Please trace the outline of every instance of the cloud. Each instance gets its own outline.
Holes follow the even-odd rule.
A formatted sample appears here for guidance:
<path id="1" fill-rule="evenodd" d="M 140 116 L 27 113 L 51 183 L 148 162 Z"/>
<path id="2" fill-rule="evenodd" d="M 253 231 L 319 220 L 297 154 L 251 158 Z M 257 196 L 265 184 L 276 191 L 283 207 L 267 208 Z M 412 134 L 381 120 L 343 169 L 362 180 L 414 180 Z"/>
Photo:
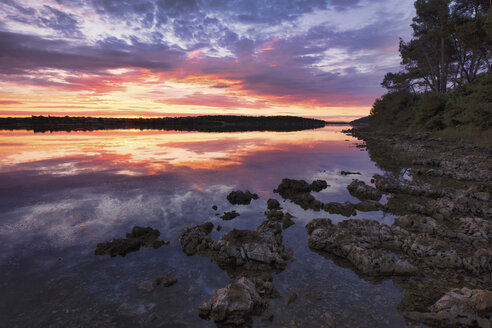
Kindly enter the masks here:
<path id="1" fill-rule="evenodd" d="M 190 91 L 159 100 L 166 103 L 199 106 L 214 106 L 218 108 L 248 108 L 252 106 L 295 103 L 315 106 L 352 105 L 368 105 L 383 92 L 379 84 L 385 72 L 398 66 L 399 59 L 394 47 L 399 36 L 408 34 L 411 13 L 406 13 L 405 8 L 411 8 L 411 0 L 396 4 L 389 0 L 292 0 L 100 0 L 80 1 L 56 0 L 27 3 L 14 0 L 2 0 L 0 4 L 2 23 L 0 27 L 0 79 L 5 82 L 96 94 L 125 91 L 127 82 L 142 83 L 146 75 L 152 75 L 153 83 L 163 85 L 169 81 L 190 83 Z M 213 92 L 205 92 L 202 82 L 195 82 L 201 77 Z M 112 70 L 127 69 L 127 74 L 113 74 Z M 154 89 L 149 87 L 149 95 L 155 100 Z M 193 90 L 194 84 L 200 84 L 200 88 Z"/>
<path id="2" fill-rule="evenodd" d="M 95 45 L 79 45 L 60 39 L 53 40 L 31 35 L 0 31 L 0 55 L 2 59 L 0 66 L 0 72 L 6 74 L 29 70 L 48 68 L 80 72 L 99 72 L 103 70 L 129 67 L 144 68 L 154 71 L 169 71 L 176 67 L 184 56 L 183 52 L 171 49 L 165 45 L 145 44 L 138 43 L 131 45 L 122 42 L 118 43 L 113 39 L 104 40 Z"/>

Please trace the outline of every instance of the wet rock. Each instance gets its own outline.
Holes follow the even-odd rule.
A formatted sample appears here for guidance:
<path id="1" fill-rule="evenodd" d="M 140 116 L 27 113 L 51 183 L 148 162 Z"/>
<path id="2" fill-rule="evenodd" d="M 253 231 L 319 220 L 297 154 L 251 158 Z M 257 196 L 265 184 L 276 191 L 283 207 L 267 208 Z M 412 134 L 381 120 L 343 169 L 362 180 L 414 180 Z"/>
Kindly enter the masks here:
<path id="1" fill-rule="evenodd" d="M 257 194 L 255 193 L 251 193 L 251 192 L 247 190 L 244 192 L 240 190 L 236 191 L 232 191 L 232 192 L 228 194 L 227 199 L 231 204 L 238 205 L 249 205 L 251 201 L 251 200 L 255 200 L 259 198 Z"/>
<path id="2" fill-rule="evenodd" d="M 285 305 L 287 306 L 292 303 L 296 300 L 297 300 L 298 296 L 295 292 L 292 292 L 288 294 L 285 300 Z"/>
<path id="3" fill-rule="evenodd" d="M 181 245 L 184 253 L 189 256 L 196 254 L 199 251 L 203 251 L 211 249 L 215 243 L 208 235 L 212 232 L 214 226 L 210 221 L 201 225 L 196 226 L 187 228 L 182 232 L 180 240 Z"/>
<path id="4" fill-rule="evenodd" d="M 323 180 L 314 180 L 311 184 L 311 191 L 318 192 L 327 188 L 328 186 L 327 182 Z"/>
<path id="5" fill-rule="evenodd" d="M 331 214 L 341 214 L 341 215 L 349 217 L 353 215 L 355 216 L 356 214 L 356 209 L 355 205 L 347 201 L 347 202 L 342 203 L 334 202 L 325 203 L 323 206 L 324 211 L 328 212 Z"/>
<path id="6" fill-rule="evenodd" d="M 217 211 L 218 208 L 217 205 L 213 205 L 212 208 L 213 210 Z"/>
<path id="7" fill-rule="evenodd" d="M 157 277 L 155 281 L 156 283 L 156 285 L 161 285 L 165 287 L 168 287 L 174 285 L 178 281 L 176 278 L 169 275 L 161 275 Z"/>
<path id="8" fill-rule="evenodd" d="M 369 220 L 348 220 L 340 222 L 338 225 L 333 225 L 329 219 L 315 219 L 306 226 L 309 235 L 308 242 L 308 246 L 314 249 L 321 250 L 346 259 L 362 273 L 368 275 L 405 275 L 414 274 L 418 269 L 404 257 L 397 256 L 388 250 L 398 250 L 401 244 L 401 242 L 388 226 L 379 224 L 378 222 Z"/>
<path id="9" fill-rule="evenodd" d="M 272 281 L 258 278 L 256 278 L 255 281 L 255 287 L 260 296 L 271 299 L 280 297 L 280 293 L 279 292 L 274 285 Z"/>
<path id="10" fill-rule="evenodd" d="M 274 192 L 278 193 L 285 199 L 289 199 L 293 196 L 300 193 L 307 193 L 311 192 L 311 186 L 307 182 L 303 180 L 297 180 L 284 178 L 275 191 Z"/>
<path id="11" fill-rule="evenodd" d="M 184 252 L 188 255 L 192 255 L 196 253 L 209 258 L 225 270 L 232 276 L 258 276 L 265 272 L 270 272 L 284 269 L 286 265 L 286 260 L 291 259 L 292 256 L 282 243 L 281 227 L 279 223 L 274 221 L 269 220 L 264 222 L 255 230 L 242 230 L 234 229 L 225 235 L 217 242 L 211 239 L 208 235 L 212 229 L 207 226 L 205 228 L 204 225 L 188 228 L 183 231 L 181 238 L 181 244 Z"/>
<path id="12" fill-rule="evenodd" d="M 274 316 L 271 312 L 267 311 L 265 311 L 261 316 L 261 321 L 265 322 L 267 321 L 272 322 L 274 317 Z"/>
<path id="13" fill-rule="evenodd" d="M 371 200 L 378 201 L 381 199 L 382 195 L 381 191 L 373 187 L 367 185 L 362 181 L 355 179 L 347 186 L 347 188 L 352 196 L 356 197 L 361 200 Z"/>
<path id="14" fill-rule="evenodd" d="M 295 223 L 292 219 L 293 216 L 288 213 L 286 213 L 282 219 L 282 229 L 284 230 L 295 224 Z"/>
<path id="15" fill-rule="evenodd" d="M 281 221 L 284 216 L 284 214 L 282 211 L 278 210 L 275 210 L 274 209 L 264 212 L 265 216 L 270 220 L 279 221 Z"/>
<path id="16" fill-rule="evenodd" d="M 256 290 L 254 283 L 246 277 L 242 277 L 234 280 L 225 287 L 220 289 L 215 292 L 211 299 L 203 302 L 199 306 L 199 316 L 204 319 L 212 320 L 222 327 L 248 327 L 252 326 L 252 316 L 260 316 L 266 309 L 268 305 L 261 297 Z"/>
<path id="17" fill-rule="evenodd" d="M 267 208 L 270 210 L 279 210 L 281 209 L 280 204 L 277 199 L 269 198 L 267 202 Z"/>
<path id="18" fill-rule="evenodd" d="M 226 220 L 231 220 L 241 215 L 234 210 L 229 212 L 223 212 L 225 213 L 221 216 L 221 219 Z"/>
<path id="19" fill-rule="evenodd" d="M 222 228 L 222 226 L 221 225 L 217 225 L 216 230 L 216 231 L 220 231 Z"/>
<path id="20" fill-rule="evenodd" d="M 310 194 L 311 191 L 319 191 L 323 189 L 327 186 L 326 182 L 321 180 L 315 180 L 312 184 L 308 184 L 307 182 L 303 180 L 283 179 L 278 188 L 273 191 L 279 193 L 282 198 L 291 200 L 294 203 L 300 206 L 305 210 L 312 209 L 318 211 L 322 208 L 323 204 Z"/>
<path id="21" fill-rule="evenodd" d="M 384 207 L 385 206 L 376 201 L 372 200 L 365 200 L 361 202 L 354 205 L 356 209 L 362 212 L 378 211 L 383 209 Z"/>
<path id="22" fill-rule="evenodd" d="M 419 233 L 427 233 L 432 235 L 436 233 L 439 226 L 435 219 L 428 217 L 414 214 L 405 215 L 400 217 L 395 220 L 394 224 L 410 232 Z"/>
<path id="23" fill-rule="evenodd" d="M 168 242 L 156 239 L 161 235 L 159 231 L 150 227 L 144 227 L 134 226 L 131 232 L 126 234 L 127 239 L 117 238 L 119 239 L 114 239 L 110 242 L 97 244 L 95 251 L 95 255 L 103 255 L 108 254 L 112 257 L 119 255 L 124 256 L 128 253 L 138 251 L 142 247 L 152 247 L 156 249 L 164 245 L 168 245 L 170 243 Z"/>
<path id="24" fill-rule="evenodd" d="M 345 176 L 350 175 L 358 175 L 362 174 L 360 172 L 344 171 L 342 170 L 340 173 L 340 174 Z"/>
<path id="25" fill-rule="evenodd" d="M 492 327 L 492 292 L 488 290 L 470 289 L 465 287 L 460 289 L 454 289 L 447 293 L 429 308 L 429 312 L 420 313 L 416 312 L 411 312 L 406 314 L 407 317 L 414 320 L 422 321 L 427 324 L 435 326 L 445 326 L 449 327 L 453 326 L 468 327 Z"/>
<path id="26" fill-rule="evenodd" d="M 432 185 L 425 183 L 410 182 L 406 181 L 402 181 L 389 177 L 385 177 L 378 175 L 374 176 L 375 181 L 375 185 L 377 189 L 383 192 L 389 193 L 393 193 L 406 194 L 417 196 L 423 196 L 433 198 L 438 198 L 444 196 L 446 193 L 446 191 L 439 189 L 434 188 Z"/>

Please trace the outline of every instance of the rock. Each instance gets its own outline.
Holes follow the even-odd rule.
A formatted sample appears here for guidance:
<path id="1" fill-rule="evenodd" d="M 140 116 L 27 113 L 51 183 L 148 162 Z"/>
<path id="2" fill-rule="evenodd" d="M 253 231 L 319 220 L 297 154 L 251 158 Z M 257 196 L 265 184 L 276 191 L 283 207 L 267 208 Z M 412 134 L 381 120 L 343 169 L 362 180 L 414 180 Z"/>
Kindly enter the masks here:
<path id="1" fill-rule="evenodd" d="M 328 212 L 332 214 L 341 214 L 341 215 L 349 217 L 353 215 L 355 216 L 356 214 L 355 205 L 347 201 L 347 202 L 342 203 L 334 202 L 325 203 L 323 207 L 324 211 Z"/>
<path id="2" fill-rule="evenodd" d="M 443 196 L 447 193 L 443 190 L 434 188 L 430 184 L 413 182 L 402 181 L 389 177 L 385 177 L 378 175 L 374 176 L 375 181 L 375 185 L 377 189 L 383 192 L 390 193 L 405 194 L 417 196 L 423 196 L 433 198 L 438 198 Z"/>
<path id="3" fill-rule="evenodd" d="M 350 175 L 358 175 L 362 174 L 360 172 L 344 171 L 342 170 L 340 173 L 340 174 L 345 176 Z"/>
<path id="4" fill-rule="evenodd" d="M 322 299 L 321 295 L 316 293 L 308 292 L 307 294 L 306 292 L 306 297 L 307 297 L 313 300 L 318 301 Z"/>
<path id="5" fill-rule="evenodd" d="M 108 254 L 112 257 L 119 255 L 124 256 L 128 253 L 138 251 L 142 247 L 152 247 L 156 249 L 164 245 L 168 245 L 170 243 L 157 239 L 160 235 L 159 231 L 150 227 L 143 227 L 135 226 L 130 233 L 126 234 L 127 239 L 114 239 L 110 242 L 97 244 L 95 251 L 95 255 L 103 255 Z"/>
<path id="6" fill-rule="evenodd" d="M 243 327 L 252 325 L 252 316 L 260 316 L 266 309 L 268 305 L 256 291 L 254 283 L 246 277 L 242 277 L 234 280 L 225 287 L 216 291 L 210 300 L 202 302 L 199 306 L 199 316 L 204 319 L 212 320 L 223 327 Z"/>
<path id="7" fill-rule="evenodd" d="M 280 294 L 271 281 L 258 278 L 256 278 L 255 281 L 255 287 L 260 296 L 267 298 L 271 298 L 271 299 L 280 297 Z"/>
<path id="8" fill-rule="evenodd" d="M 378 201 L 381 199 L 382 195 L 381 191 L 373 187 L 367 185 L 362 181 L 355 179 L 347 186 L 347 188 L 352 196 L 356 197 L 361 200 L 371 200 Z"/>
<path id="9" fill-rule="evenodd" d="M 405 315 L 411 319 L 417 320 L 434 326 L 439 326 L 482 327 L 492 328 L 492 291 L 475 289 L 469 289 L 465 287 L 460 289 L 454 289 L 447 293 L 429 308 L 429 312 L 420 313 L 416 312 L 410 312 Z"/>
<path id="10" fill-rule="evenodd" d="M 213 210 L 217 211 L 218 207 L 217 205 L 213 205 L 212 208 Z"/>
<path id="11" fill-rule="evenodd" d="M 378 211 L 383 209 L 384 207 L 385 206 L 376 201 L 372 200 L 365 200 L 361 202 L 354 205 L 356 209 L 362 212 Z"/>
<path id="12" fill-rule="evenodd" d="M 327 182 L 323 180 L 314 180 L 311 184 L 311 191 L 313 191 L 318 192 L 327 188 L 328 186 Z"/>
<path id="13" fill-rule="evenodd" d="M 268 220 L 264 222 L 255 230 L 242 230 L 234 229 L 226 234 L 217 242 L 211 239 L 208 235 L 212 229 L 208 226 L 201 225 L 185 229 L 182 234 L 181 239 L 181 244 L 184 252 L 188 255 L 192 255 L 196 253 L 209 258 L 225 270 L 232 276 L 259 276 L 260 274 L 284 269 L 286 265 L 286 260 L 291 259 L 292 255 L 282 244 L 281 225 L 277 222 Z"/>
<path id="14" fill-rule="evenodd" d="M 286 214 L 285 214 L 282 220 L 282 229 L 284 230 L 295 224 L 295 223 L 292 219 L 293 216 L 288 213 Z"/>
<path id="15" fill-rule="evenodd" d="M 148 280 L 149 281 L 145 281 L 141 282 L 138 286 L 138 289 L 149 292 L 153 290 L 154 286 L 152 281 Z"/>
<path id="16" fill-rule="evenodd" d="M 151 316 L 150 314 L 148 319 L 151 323 L 152 322 L 158 319 L 158 316 L 154 313 L 152 313 Z"/>
<path id="17" fill-rule="evenodd" d="M 216 230 L 216 231 L 220 231 L 222 228 L 222 226 L 221 225 L 217 225 Z"/>
<path id="18" fill-rule="evenodd" d="M 284 216 L 284 214 L 282 211 L 278 210 L 275 210 L 274 209 L 264 212 L 265 216 L 270 220 L 277 221 L 281 221 Z"/>
<path id="19" fill-rule="evenodd" d="M 287 306 L 292 303 L 296 300 L 297 300 L 298 297 L 296 293 L 294 292 L 292 292 L 288 294 L 285 300 L 285 305 Z"/>
<path id="20" fill-rule="evenodd" d="M 241 215 L 234 210 L 230 212 L 224 212 L 224 213 L 221 217 L 221 219 L 226 220 L 231 220 Z"/>
<path id="21" fill-rule="evenodd" d="M 267 202 L 267 208 L 270 210 L 279 210 L 281 209 L 280 204 L 277 199 L 269 198 Z"/>
<path id="22" fill-rule="evenodd" d="M 214 226 L 210 221 L 201 225 L 196 226 L 187 228 L 182 232 L 180 240 L 181 245 L 184 253 L 189 256 L 193 255 L 199 251 L 203 251 L 212 248 L 215 243 L 208 235 L 212 232 Z"/>
<path id="23" fill-rule="evenodd" d="M 249 205 L 251 201 L 251 200 L 255 200 L 259 198 L 257 194 L 256 193 L 252 194 L 250 191 L 246 190 L 245 192 L 239 190 L 237 191 L 232 191 L 232 192 L 228 194 L 227 199 L 231 204 L 238 205 Z"/>
<path id="24" fill-rule="evenodd" d="M 265 311 L 261 316 L 261 321 L 265 322 L 267 321 L 272 322 L 274 317 L 274 316 L 271 312 L 267 311 Z"/>
<path id="25" fill-rule="evenodd" d="M 167 275 L 161 275 L 157 277 L 155 281 L 156 283 L 156 285 L 163 285 L 164 287 L 168 287 L 174 285 L 176 282 L 177 284 L 177 279 L 174 277 Z"/>
<path id="26" fill-rule="evenodd" d="M 323 187 L 327 186 L 326 182 L 321 180 L 317 180 L 310 184 L 303 180 L 283 179 L 278 188 L 273 191 L 279 193 L 282 198 L 291 200 L 294 203 L 300 206 L 305 210 L 312 209 L 318 211 L 322 208 L 323 204 L 319 201 L 314 198 L 310 193 L 312 191 L 320 191 Z"/>
<path id="27" fill-rule="evenodd" d="M 386 249 L 396 250 L 401 245 L 401 241 L 393 233 L 389 227 L 370 220 L 348 220 L 340 222 L 338 225 L 333 225 L 329 219 L 315 219 L 306 226 L 309 235 L 308 240 L 308 246 L 312 248 L 330 253 L 339 257 L 345 258 L 361 272 L 367 275 L 373 276 L 382 275 L 410 275 L 416 273 L 417 268 L 403 257 L 398 257 Z"/>

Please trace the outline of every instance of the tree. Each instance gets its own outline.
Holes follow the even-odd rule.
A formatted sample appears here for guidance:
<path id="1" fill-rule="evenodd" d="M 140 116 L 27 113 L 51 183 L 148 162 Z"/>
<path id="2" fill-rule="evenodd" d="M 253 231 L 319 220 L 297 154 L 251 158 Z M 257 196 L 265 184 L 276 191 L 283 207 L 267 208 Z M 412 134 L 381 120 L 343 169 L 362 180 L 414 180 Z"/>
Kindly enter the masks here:
<path id="1" fill-rule="evenodd" d="M 454 79 L 457 85 L 461 86 L 465 83 L 470 83 L 476 79 L 477 75 L 480 71 L 491 71 L 491 52 L 492 54 L 491 39 L 492 35 L 487 32 L 487 23 L 490 23 L 490 0 L 456 0 L 453 5 L 451 18 L 452 22 L 450 34 L 454 51 L 456 55 L 456 70 Z M 486 21 L 489 16 L 489 22 Z"/>
<path id="2" fill-rule="evenodd" d="M 449 36 L 450 25 L 449 0 L 416 0 L 415 5 L 417 16 L 413 18 L 412 29 L 413 27 L 413 39 L 407 43 L 400 39 L 400 52 L 402 59 L 402 63 L 411 75 L 420 80 L 420 84 L 431 89 L 432 91 L 445 93 L 447 89 L 449 69 L 453 54 L 452 47 Z"/>

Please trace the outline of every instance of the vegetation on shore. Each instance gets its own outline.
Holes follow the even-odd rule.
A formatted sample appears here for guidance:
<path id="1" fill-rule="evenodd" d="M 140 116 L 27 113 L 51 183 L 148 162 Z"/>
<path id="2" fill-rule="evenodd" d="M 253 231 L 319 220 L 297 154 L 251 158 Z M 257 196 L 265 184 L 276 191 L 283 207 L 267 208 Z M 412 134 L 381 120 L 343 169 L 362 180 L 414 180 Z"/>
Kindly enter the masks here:
<path id="1" fill-rule="evenodd" d="M 369 127 L 378 129 L 404 131 L 431 131 L 435 136 L 466 139 L 484 146 L 490 146 L 492 142 L 492 53 L 492 13 L 489 0 L 416 0 L 415 5 L 417 15 L 413 18 L 413 38 L 408 42 L 400 40 L 400 53 L 402 60 L 403 70 L 397 73 L 387 73 L 382 84 L 389 92 L 375 101 L 368 119 Z"/>
<path id="2" fill-rule="evenodd" d="M 17 130 L 22 129 L 36 132 L 57 131 L 85 131 L 111 129 L 151 129 L 170 130 L 216 132 L 255 131 L 292 131 L 319 128 L 325 126 L 325 122 L 321 120 L 291 116 L 245 116 L 207 115 L 209 116 L 152 118 L 111 118 L 56 116 L 36 116 L 21 118 L 0 118 L 0 129 Z"/>

